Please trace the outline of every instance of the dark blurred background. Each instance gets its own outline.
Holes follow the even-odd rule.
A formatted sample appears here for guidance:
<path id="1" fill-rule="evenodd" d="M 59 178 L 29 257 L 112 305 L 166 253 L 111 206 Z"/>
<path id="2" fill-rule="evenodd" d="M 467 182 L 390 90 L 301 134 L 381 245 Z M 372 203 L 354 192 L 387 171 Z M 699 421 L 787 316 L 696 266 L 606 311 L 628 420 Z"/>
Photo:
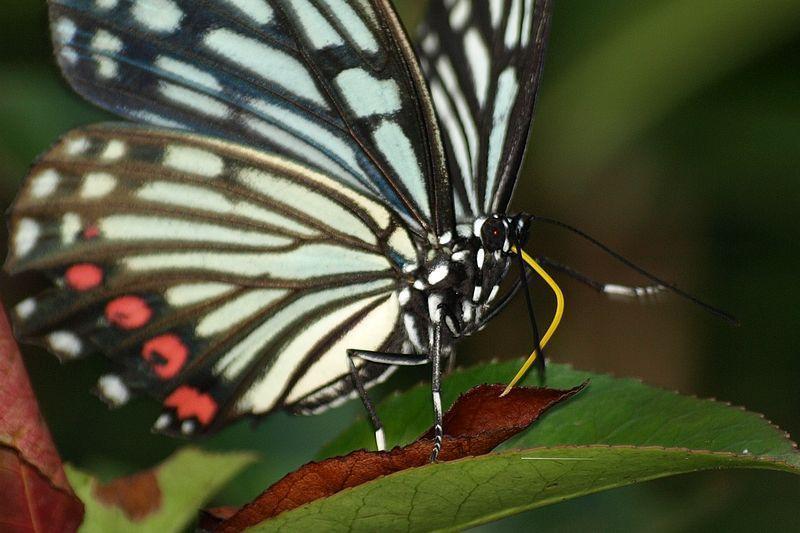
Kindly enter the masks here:
<path id="1" fill-rule="evenodd" d="M 567 316 L 549 351 L 551 358 L 585 369 L 641 378 L 648 383 L 704 397 L 713 397 L 755 410 L 800 437 L 800 282 L 800 223 L 800 0 L 557 0 L 543 85 L 527 160 L 515 200 L 516 208 L 565 220 L 587 230 L 653 271 L 740 317 L 743 326 L 734 328 L 672 295 L 650 305 L 609 301 L 567 279 L 561 283 L 567 294 Z M 617 490 L 533 511 L 484 528 L 488 530 L 534 529 L 538 531 L 750 531 L 767 526 L 772 531 L 799 530 L 800 481 L 787 475 L 758 472 L 700 473 Z M 109 118 L 74 95 L 60 78 L 51 55 L 43 0 L 3 0 L 0 12 L 0 204 L 8 206 L 32 159 L 69 128 Z M 93 359 L 63 366 L 45 352 L 24 346 L 26 361 L 46 416 L 65 459 L 106 479 L 158 462 L 181 443 L 148 433 L 159 408 L 143 399 L 113 413 L 87 392 L 106 363 Z M 254 429 L 243 423 L 204 444 L 214 448 L 259 448 L 266 460 L 227 489 L 220 499 L 239 502 L 258 493 L 270 482 L 313 457 L 319 446 L 361 414 L 359 405 L 352 404 L 313 419 L 274 415 Z M 529 251 L 550 255 L 603 280 L 642 284 L 642 280 L 570 235 L 548 227 L 535 228 Z M 462 364 L 493 357 L 527 356 L 531 339 L 521 301 L 460 350 Z M 43 285 L 41 278 L 27 275 L 14 280 L 0 278 L 3 301 L 9 306 Z M 409 26 L 419 20 L 425 2 L 397 1 Z M 422 376 L 409 373 L 395 380 L 394 387 L 408 386 Z M 550 311 L 549 295 L 541 290 L 541 317 Z"/>

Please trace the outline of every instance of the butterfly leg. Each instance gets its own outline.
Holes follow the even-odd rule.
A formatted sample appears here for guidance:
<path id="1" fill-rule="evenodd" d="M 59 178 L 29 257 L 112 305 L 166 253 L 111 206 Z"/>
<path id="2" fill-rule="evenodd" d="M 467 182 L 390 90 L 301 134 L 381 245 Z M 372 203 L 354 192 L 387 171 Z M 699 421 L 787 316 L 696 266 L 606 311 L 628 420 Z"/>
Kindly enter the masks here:
<path id="1" fill-rule="evenodd" d="M 541 264 L 546 266 L 552 269 L 563 273 L 601 293 L 609 295 L 636 298 L 655 295 L 667 290 L 665 286 L 659 284 L 637 287 L 627 286 L 616 284 L 599 282 L 580 272 L 568 266 L 553 260 L 545 256 L 538 256 L 537 261 Z"/>
<path id="2" fill-rule="evenodd" d="M 519 292 L 523 285 L 521 278 L 516 280 L 515 284 L 505 293 L 498 298 L 488 312 L 484 315 L 482 317 L 476 326 L 475 325 L 471 332 L 479 330 L 501 313 Z M 526 279 L 528 283 L 531 283 L 535 276 L 535 274 L 529 270 L 526 270 Z"/>
<path id="3" fill-rule="evenodd" d="M 517 258 L 520 271 L 520 280 L 532 329 L 535 349 L 538 356 L 535 360 L 538 372 L 539 380 L 543 385 L 545 377 L 545 355 L 542 348 L 541 338 L 534 312 L 534 310 L 528 284 L 527 269 L 522 256 L 522 246 L 520 242 L 516 242 L 518 253 L 515 254 Z"/>
<path id="4" fill-rule="evenodd" d="M 432 367 L 432 396 L 435 420 L 434 425 L 434 446 L 430 458 L 430 462 L 435 462 L 441 450 L 443 438 L 443 418 L 441 398 L 441 352 L 442 320 L 440 319 L 434 323 L 433 336 L 431 347 L 430 359 Z"/>
<path id="5" fill-rule="evenodd" d="M 427 355 L 407 354 L 399 354 L 350 349 L 347 353 L 350 372 L 357 391 L 367 412 L 375 431 L 376 444 L 379 451 L 385 450 L 385 436 L 382 423 L 367 392 L 362 379 L 354 362 L 355 358 L 374 363 L 396 366 L 417 366 L 426 364 L 430 361 Z"/>

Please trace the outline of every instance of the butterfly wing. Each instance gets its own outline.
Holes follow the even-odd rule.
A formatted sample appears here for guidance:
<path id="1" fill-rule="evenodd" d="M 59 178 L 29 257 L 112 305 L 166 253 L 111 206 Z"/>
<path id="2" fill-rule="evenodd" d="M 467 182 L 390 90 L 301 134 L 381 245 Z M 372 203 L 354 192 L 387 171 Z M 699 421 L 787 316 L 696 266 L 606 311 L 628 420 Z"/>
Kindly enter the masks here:
<path id="1" fill-rule="evenodd" d="M 455 197 L 456 214 L 458 221 L 470 221 L 477 216 L 506 211 L 523 160 L 542 68 L 551 10 L 551 0 L 492 0 L 479 2 L 468 0 L 431 0 L 428 14 L 421 27 L 419 45 L 422 64 L 428 79 L 436 111 L 441 124 Z"/>
<path id="2" fill-rule="evenodd" d="M 92 0 L 50 0 L 50 15 L 58 64 L 73 87 L 88 100 L 132 120 L 219 136 L 291 158 L 390 204 L 419 236 L 435 230 L 439 235 L 453 228 L 452 200 L 445 170 L 444 154 L 428 91 L 409 42 L 388 0 L 131 0 L 103 2 Z"/>
<path id="3" fill-rule="evenodd" d="M 346 349 L 399 350 L 402 339 L 396 291 L 403 267 L 416 262 L 416 250 L 409 231 L 386 205 L 304 165 L 231 142 L 183 132 L 124 125 L 99 125 L 70 132 L 35 164 L 10 214 L 11 246 L 6 268 L 13 273 L 32 269 L 45 271 L 57 287 L 16 306 L 16 330 L 23 338 L 35 338 L 63 358 L 80 357 L 96 346 L 118 365 L 120 372 L 101 378 L 100 390 L 112 402 L 123 402 L 130 393 L 145 392 L 162 399 L 165 409 L 157 429 L 189 434 L 209 430 L 246 414 L 260 414 L 329 391 L 348 371 Z M 375 368 L 363 367 L 366 379 L 380 377 Z"/>

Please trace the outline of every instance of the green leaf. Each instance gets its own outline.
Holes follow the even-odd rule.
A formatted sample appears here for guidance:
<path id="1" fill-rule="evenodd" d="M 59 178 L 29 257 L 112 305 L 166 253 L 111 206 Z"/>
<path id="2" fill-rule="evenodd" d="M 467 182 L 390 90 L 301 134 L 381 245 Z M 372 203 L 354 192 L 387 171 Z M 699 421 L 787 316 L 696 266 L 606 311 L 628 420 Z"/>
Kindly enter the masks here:
<path id="1" fill-rule="evenodd" d="M 648 386 L 635 379 L 622 379 L 575 370 L 566 365 L 550 364 L 547 370 L 547 386 L 555 388 L 569 388 L 587 380 L 591 381 L 588 388 L 576 398 L 550 411 L 530 429 L 504 444 L 502 449 L 562 445 L 620 445 L 678 447 L 698 450 L 772 456 L 800 467 L 800 456 L 786 434 L 757 414 L 716 401 L 703 400 Z M 412 441 L 431 425 L 431 405 L 429 384 L 421 384 L 404 393 L 391 396 L 379 406 L 378 411 L 386 427 L 387 443 L 391 446 Z M 447 407 L 463 392 L 480 383 L 503 383 L 508 381 L 520 366 L 520 361 L 485 364 L 454 372 L 443 383 L 443 402 Z M 365 419 L 357 423 L 321 451 L 321 456 L 341 455 L 354 449 L 374 447 L 373 431 Z M 539 383 L 535 372 L 529 372 L 522 385 L 535 386 Z"/>
<path id="2" fill-rule="evenodd" d="M 502 453 L 406 470 L 348 490 L 280 515 L 249 530 L 263 532 L 283 530 L 302 531 L 403 531 L 460 530 L 527 510 L 586 494 L 656 478 L 700 470 L 723 468 L 767 468 L 798 473 L 797 468 L 781 462 L 717 452 L 701 452 L 681 449 L 591 446 L 585 447 L 564 446 Z"/>
<path id="3" fill-rule="evenodd" d="M 151 471 L 133 476 L 140 479 L 149 476 L 145 490 L 139 485 L 131 485 L 131 497 L 139 508 L 144 506 L 142 499 L 151 509 L 144 509 L 144 517 L 130 518 L 130 509 L 126 512 L 120 506 L 112 504 L 98 496 L 99 483 L 94 477 L 71 466 L 67 466 L 67 475 L 79 498 L 84 502 L 86 509 L 85 519 L 80 531 L 84 533 L 113 531 L 118 532 L 132 531 L 165 533 L 183 531 L 196 517 L 198 512 L 212 496 L 238 473 L 255 461 L 255 456 L 245 453 L 211 453 L 192 448 L 183 448 Z M 141 492 L 156 492 L 155 497 Z"/>
<path id="4" fill-rule="evenodd" d="M 281 515 L 259 526 L 259 531 L 271 531 L 289 523 L 294 528 L 367 531 L 385 528 L 417 530 L 465 528 L 559 501 L 656 478 L 708 469 L 739 468 L 770 469 L 800 474 L 800 455 L 786 434 L 759 415 L 717 401 L 703 400 L 647 386 L 638 381 L 578 371 L 564 365 L 553 364 L 548 367 L 547 386 L 564 389 L 590 379 L 590 385 L 582 394 L 547 413 L 535 426 L 501 446 L 500 453 L 403 471 L 345 491 Z M 392 395 L 378 409 L 385 423 L 389 445 L 412 441 L 430 425 L 430 386 L 422 384 L 402 394 Z M 520 365 L 519 361 L 488 364 L 454 373 L 444 381 L 445 404 L 449 404 L 462 392 L 479 383 L 506 382 Z M 322 451 L 322 455 L 342 454 L 356 448 L 372 447 L 373 432 L 365 420 L 354 425 Z M 537 378 L 533 372 L 527 378 L 527 385 L 536 385 Z"/>

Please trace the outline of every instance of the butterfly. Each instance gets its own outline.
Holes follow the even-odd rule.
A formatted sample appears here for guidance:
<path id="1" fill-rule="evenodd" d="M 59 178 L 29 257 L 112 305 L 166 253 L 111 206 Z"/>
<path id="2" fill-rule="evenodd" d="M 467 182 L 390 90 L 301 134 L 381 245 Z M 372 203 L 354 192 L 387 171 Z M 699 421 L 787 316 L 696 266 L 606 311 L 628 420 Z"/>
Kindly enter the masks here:
<path id="1" fill-rule="evenodd" d="M 98 380 L 98 394 L 115 407 L 137 394 L 153 395 L 164 407 L 153 428 L 162 433 L 190 436 L 214 432 L 232 421 L 284 408 L 299 413 L 315 413 L 359 394 L 374 424 L 379 449 L 385 446 L 382 427 L 365 389 L 386 379 L 398 366 L 431 364 L 436 458 L 442 439 L 440 384 L 443 360 L 454 361 L 454 343 L 484 327 L 522 287 L 533 319 L 526 283 L 531 268 L 552 282 L 536 261 L 522 251 L 532 216 L 507 214 L 527 144 L 542 68 L 551 12 L 551 0 L 431 0 L 416 43 L 409 38 L 389 0 L 49 0 L 49 11 L 56 58 L 65 78 L 82 97 L 129 120 L 71 130 L 34 164 L 10 212 L 8 272 L 43 271 L 55 286 L 16 305 L 14 320 L 19 337 L 42 344 L 65 361 L 102 351 L 116 368 Z M 519 281 L 500 296 L 500 288 L 515 260 L 523 270 Z M 558 320 L 541 337 L 532 319 L 537 361 Z M 599 290 L 624 294 L 659 290 L 600 285 Z"/>

